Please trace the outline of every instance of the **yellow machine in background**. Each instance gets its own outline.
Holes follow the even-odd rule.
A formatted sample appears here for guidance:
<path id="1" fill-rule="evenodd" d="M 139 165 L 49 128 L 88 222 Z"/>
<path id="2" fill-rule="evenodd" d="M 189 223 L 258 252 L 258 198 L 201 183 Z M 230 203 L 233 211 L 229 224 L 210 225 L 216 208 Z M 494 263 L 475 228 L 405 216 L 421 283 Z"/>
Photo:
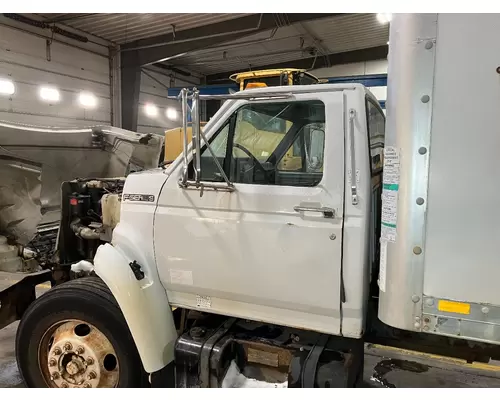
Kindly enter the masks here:
<path id="1" fill-rule="evenodd" d="M 230 79 L 239 85 L 239 90 L 243 90 L 262 87 L 317 84 L 325 82 L 302 69 L 283 68 L 285 69 L 272 69 L 237 73 L 230 76 Z M 261 131 L 259 131 L 249 123 L 247 132 L 236 132 L 236 138 L 240 138 L 238 142 L 250 150 L 254 155 L 266 153 L 270 149 L 274 149 L 273 143 L 280 140 L 277 136 L 277 132 L 269 132 L 265 141 Z M 172 162 L 182 153 L 183 145 L 183 138 L 182 127 L 176 127 L 165 132 L 165 152 L 164 161 L 167 165 Z M 301 157 L 294 157 L 292 148 L 281 162 L 282 168 L 290 170 L 300 168 L 301 164 Z M 252 143 L 252 138 L 255 134 L 260 137 L 259 144 Z M 286 120 L 283 133 L 284 135 L 291 125 Z M 192 136 L 191 125 L 188 128 L 188 140 L 191 141 Z M 207 123 L 202 121 L 201 128 Z"/>
<path id="2" fill-rule="evenodd" d="M 304 85 L 323 83 L 324 81 L 319 79 L 305 70 L 303 69 L 298 69 L 286 68 L 284 69 L 271 69 L 265 70 L 244 72 L 231 75 L 229 78 L 238 84 L 240 90 L 260 87 L 279 86 Z"/>
<path id="3" fill-rule="evenodd" d="M 183 149 L 183 136 L 182 127 L 176 127 L 165 132 L 165 138 L 164 147 L 165 145 L 164 160 L 165 164 L 169 164 L 173 162 L 181 153 Z M 188 135 L 188 143 L 190 143 L 192 139 L 192 124 L 189 122 L 187 131 Z M 200 122 L 201 130 L 207 122 Z"/>

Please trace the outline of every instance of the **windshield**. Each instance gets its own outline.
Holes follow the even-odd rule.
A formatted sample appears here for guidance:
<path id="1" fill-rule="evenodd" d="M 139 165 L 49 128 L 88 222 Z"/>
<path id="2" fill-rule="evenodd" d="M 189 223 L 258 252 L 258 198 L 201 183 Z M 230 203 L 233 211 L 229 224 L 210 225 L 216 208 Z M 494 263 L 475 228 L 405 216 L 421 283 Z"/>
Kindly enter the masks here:
<path id="1" fill-rule="evenodd" d="M 278 116 L 281 110 L 277 114 L 273 116 L 264 114 L 250 109 L 243 109 L 241 115 L 242 121 L 249 122 L 256 130 L 278 133 L 286 133 L 286 121 Z"/>

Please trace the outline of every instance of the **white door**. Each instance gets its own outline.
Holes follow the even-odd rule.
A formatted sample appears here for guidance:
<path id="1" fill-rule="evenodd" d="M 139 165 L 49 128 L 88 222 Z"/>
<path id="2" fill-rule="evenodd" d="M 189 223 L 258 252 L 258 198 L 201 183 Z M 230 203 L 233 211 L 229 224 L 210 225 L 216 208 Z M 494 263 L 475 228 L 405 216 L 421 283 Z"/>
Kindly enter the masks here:
<path id="1" fill-rule="evenodd" d="M 233 192 L 179 188 L 178 183 L 182 165 L 169 177 L 160 195 L 155 222 L 155 251 L 161 279 L 173 304 L 190 308 L 203 308 L 211 312 L 338 334 L 340 329 L 340 290 L 344 173 L 344 132 L 343 101 L 342 92 L 296 94 L 292 100 L 239 102 L 227 114 L 227 118 L 214 126 L 215 133 L 205 132 L 210 139 L 211 145 L 235 188 Z M 202 182 L 222 181 L 215 162 L 206 149 L 201 148 Z"/>

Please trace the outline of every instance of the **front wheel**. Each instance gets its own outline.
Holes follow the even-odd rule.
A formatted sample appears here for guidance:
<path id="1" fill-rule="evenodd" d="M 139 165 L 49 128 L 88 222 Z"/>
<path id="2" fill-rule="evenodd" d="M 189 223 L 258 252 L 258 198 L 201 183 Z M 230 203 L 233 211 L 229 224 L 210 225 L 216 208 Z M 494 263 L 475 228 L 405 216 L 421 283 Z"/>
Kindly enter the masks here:
<path id="1" fill-rule="evenodd" d="M 114 387 L 140 387 L 144 377 L 144 372 L 137 350 L 122 313 L 111 293 L 103 281 L 95 277 L 87 277 L 78 279 L 59 285 L 43 295 L 30 306 L 24 315 L 18 328 L 16 340 L 16 353 L 19 369 L 27 387 L 93 388 Z"/>

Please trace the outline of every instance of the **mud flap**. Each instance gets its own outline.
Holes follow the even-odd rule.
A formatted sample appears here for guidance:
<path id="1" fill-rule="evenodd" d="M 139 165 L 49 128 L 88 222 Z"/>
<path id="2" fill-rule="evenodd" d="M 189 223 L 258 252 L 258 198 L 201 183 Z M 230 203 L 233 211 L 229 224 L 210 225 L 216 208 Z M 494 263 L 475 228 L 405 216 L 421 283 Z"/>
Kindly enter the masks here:
<path id="1" fill-rule="evenodd" d="M 37 285 L 52 280 L 52 275 L 50 270 L 45 270 L 24 276 L 21 280 L 5 289 L 0 292 L 0 329 L 22 318 L 23 314 L 29 306 L 36 298 L 36 294 L 35 289 Z"/>

